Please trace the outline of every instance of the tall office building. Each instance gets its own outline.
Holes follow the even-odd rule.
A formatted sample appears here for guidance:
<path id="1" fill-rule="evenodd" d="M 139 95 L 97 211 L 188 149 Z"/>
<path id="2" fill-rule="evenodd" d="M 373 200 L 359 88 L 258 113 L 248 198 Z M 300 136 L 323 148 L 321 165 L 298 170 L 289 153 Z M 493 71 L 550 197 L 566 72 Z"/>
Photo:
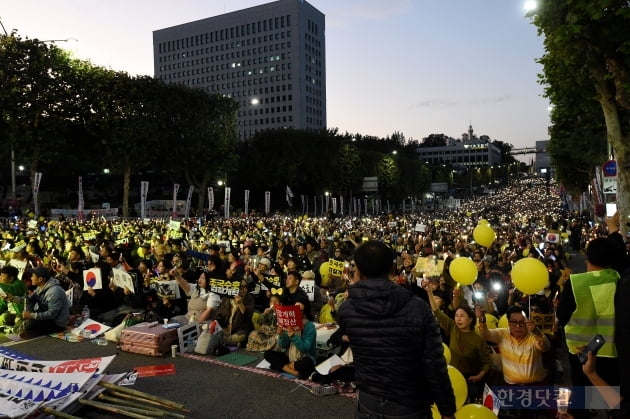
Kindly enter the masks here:
<path id="1" fill-rule="evenodd" d="M 268 129 L 291 128 L 309 130 L 326 129 L 325 15 L 304 0 L 279 0 L 274 2 L 159 30 L 153 32 L 154 76 L 168 83 L 178 83 L 231 97 L 239 103 L 238 120 L 238 139 L 249 139 L 258 131 Z"/>

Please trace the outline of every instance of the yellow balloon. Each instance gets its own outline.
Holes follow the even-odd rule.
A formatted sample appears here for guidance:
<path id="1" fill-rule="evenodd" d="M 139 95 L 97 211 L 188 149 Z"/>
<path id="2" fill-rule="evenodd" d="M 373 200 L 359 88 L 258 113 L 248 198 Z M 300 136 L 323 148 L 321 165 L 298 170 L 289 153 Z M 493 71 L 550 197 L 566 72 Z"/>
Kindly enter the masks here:
<path id="1" fill-rule="evenodd" d="M 507 315 L 505 314 L 504 314 L 499 318 L 498 323 L 498 327 L 501 328 L 508 328 L 509 324 L 508 323 Z"/>
<path id="2" fill-rule="evenodd" d="M 478 223 L 478 225 L 485 225 L 490 226 L 490 222 L 486 219 L 480 219 Z"/>
<path id="3" fill-rule="evenodd" d="M 468 389 L 466 380 L 462 373 L 456 368 L 448 364 L 448 373 L 455 396 L 456 405 L 456 409 L 460 409 L 464 404 L 467 398 L 468 394 Z"/>
<path id="4" fill-rule="evenodd" d="M 496 235 L 493 229 L 489 225 L 480 223 L 473 231 L 473 237 L 476 242 L 485 247 L 490 247 L 495 240 L 496 239 Z"/>
<path id="5" fill-rule="evenodd" d="M 322 280 L 321 285 L 324 286 L 328 286 L 330 281 L 329 264 L 328 260 L 327 262 L 323 262 L 320 266 L 320 273 Z"/>
<path id="6" fill-rule="evenodd" d="M 457 282 L 462 285 L 469 285 L 473 283 L 476 279 L 478 275 L 477 267 L 474 262 L 470 259 L 466 257 L 457 257 L 451 262 L 449 270 L 451 277 Z"/>
<path id="7" fill-rule="evenodd" d="M 512 268 L 511 275 L 512 281 L 516 287 L 522 292 L 529 295 L 535 294 L 543 289 L 548 285 L 549 279 L 547 268 L 540 260 L 533 258 L 524 258 L 517 261 Z"/>
<path id="8" fill-rule="evenodd" d="M 469 217 L 473 216 L 472 215 L 472 212 L 468 211 L 467 213 L 466 211 L 466 216 Z"/>
<path id="9" fill-rule="evenodd" d="M 523 256 L 526 257 L 528 256 L 530 252 L 528 248 L 527 248 L 523 250 Z"/>
<path id="10" fill-rule="evenodd" d="M 451 358 L 451 352 L 449 347 L 444 343 L 443 344 L 444 354 L 447 364 L 450 364 Z"/>
<path id="11" fill-rule="evenodd" d="M 457 410 L 455 414 L 455 419 L 497 419 L 497 417 L 493 411 L 484 406 L 477 404 L 466 404 Z"/>

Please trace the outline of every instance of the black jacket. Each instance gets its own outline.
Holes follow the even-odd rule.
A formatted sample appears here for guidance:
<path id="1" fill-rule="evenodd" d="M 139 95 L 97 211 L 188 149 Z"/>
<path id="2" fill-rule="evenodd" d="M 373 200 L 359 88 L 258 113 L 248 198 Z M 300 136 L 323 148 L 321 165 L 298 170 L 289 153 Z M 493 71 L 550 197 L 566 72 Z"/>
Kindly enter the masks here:
<path id="1" fill-rule="evenodd" d="M 386 279 L 365 279 L 349 287 L 349 298 L 341 306 L 338 314 L 341 333 L 348 336 L 352 348 L 358 389 L 375 396 L 383 397 L 396 403 L 411 407 L 426 408 L 435 402 L 443 415 L 453 415 L 456 409 L 454 395 L 448 374 L 438 323 L 429 306 L 406 289 Z"/>

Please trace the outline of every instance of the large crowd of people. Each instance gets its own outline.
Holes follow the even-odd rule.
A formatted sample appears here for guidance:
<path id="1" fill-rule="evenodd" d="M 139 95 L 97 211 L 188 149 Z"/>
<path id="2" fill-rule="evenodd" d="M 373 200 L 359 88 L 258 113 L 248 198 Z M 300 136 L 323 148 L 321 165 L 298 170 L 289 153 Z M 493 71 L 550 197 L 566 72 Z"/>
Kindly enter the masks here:
<path id="1" fill-rule="evenodd" d="M 489 195 L 463 201 L 457 209 L 400 214 L 307 216 L 234 217 L 229 219 L 129 220 L 95 218 L 91 220 L 7 218 L 2 220 L 0 327 L 23 338 L 54 332 L 67 325 L 69 314 L 80 315 L 87 307 L 92 318 L 115 326 L 133 312 L 152 322 L 167 319 L 181 323 L 218 321 L 224 335 L 221 343 L 261 351 L 274 369 L 305 378 L 312 377 L 318 358 L 314 343 L 318 324 L 340 323 L 340 333 L 330 338 L 330 344 L 343 343 L 355 352 L 358 391 L 363 391 L 363 408 L 369 410 L 389 394 L 374 377 L 402 368 L 399 378 L 427 365 L 403 356 L 406 346 L 418 348 L 417 344 L 401 339 L 415 326 L 407 324 L 399 339 L 388 340 L 402 356 L 381 364 L 383 372 L 373 368 L 386 355 L 369 351 L 371 341 L 380 342 L 379 337 L 358 337 L 354 349 L 351 335 L 370 322 L 364 317 L 401 309 L 389 305 L 403 302 L 368 296 L 386 291 L 381 285 L 370 283 L 369 262 L 355 260 L 355 252 L 366 243 L 381 243 L 391 251 L 391 269 L 373 274 L 402 292 L 400 299 L 423 300 L 452 355 L 451 364 L 461 371 L 468 384 L 468 400 L 479 402 L 484 385 L 553 385 L 560 372 L 559 353 L 580 351 L 572 344 L 583 342 L 577 335 L 603 331 L 600 324 L 591 325 L 587 331 L 579 329 L 579 321 L 606 313 L 611 338 L 616 320 L 610 292 L 597 307 L 585 309 L 589 278 L 572 278 L 567 263 L 570 251 L 582 251 L 592 239 L 605 240 L 588 270 L 611 271 L 603 285 L 609 292 L 624 281 L 628 244 L 618 232 L 618 219 L 596 220 L 565 207 L 557 189 L 536 178 L 519 179 Z M 513 284 L 510 274 L 513 264 L 524 258 L 537 258 L 548 268 L 549 282 L 538 294 L 526 295 Z M 472 285 L 460 285 L 449 273 L 450 262 L 459 257 L 470 257 L 478 270 Z M 602 375 L 607 384 L 625 386 L 612 359 L 628 356 L 618 341 L 616 350 L 605 347 Z M 301 331 L 278 326 L 274 305 L 298 305 L 305 320 Z M 484 219 L 497 235 L 493 243 L 485 247 L 474 241 L 473 229 Z M 415 412 L 412 408 L 425 400 L 409 402 L 402 387 L 397 412 Z M 124 286 L 113 278 L 118 269 L 128 274 L 132 285 Z M 448 397 L 438 404 L 446 417 L 455 413 Z M 84 273 L 99 269 L 101 282 L 98 286 Z M 400 328 L 394 317 L 374 327 Z M 595 359 L 589 358 L 589 371 L 593 377 Z M 179 292 L 162 288 L 174 283 Z M 436 377 L 437 388 L 444 384 Z M 400 366 L 395 359 L 409 363 Z"/>

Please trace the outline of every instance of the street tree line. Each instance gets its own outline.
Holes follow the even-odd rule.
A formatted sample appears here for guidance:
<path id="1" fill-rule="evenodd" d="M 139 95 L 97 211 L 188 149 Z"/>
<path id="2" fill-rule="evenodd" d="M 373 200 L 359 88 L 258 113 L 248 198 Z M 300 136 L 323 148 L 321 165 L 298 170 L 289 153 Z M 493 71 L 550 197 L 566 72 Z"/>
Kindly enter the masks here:
<path id="1" fill-rule="evenodd" d="M 65 51 L 52 44 L 34 39 L 24 39 L 15 33 L 0 37 L 0 135 L 9 146 L 2 149 L 3 161 L 9 162 L 9 150 L 14 149 L 16 160 L 25 163 L 33 178 L 37 172 L 77 176 L 109 169 L 123 178 L 122 208 L 126 216 L 132 176 L 143 171 L 158 170 L 174 181 L 195 185 L 198 190 L 204 190 L 216 174 L 228 170 L 236 164 L 234 149 L 237 104 L 231 99 L 176 85 L 170 85 L 148 76 L 131 76 L 124 72 L 110 70 L 73 58 Z"/>
<path id="2" fill-rule="evenodd" d="M 109 178 L 120 182 L 120 205 L 125 216 L 135 203 L 140 182 L 149 178 L 163 185 L 182 184 L 195 186 L 197 214 L 207 205 L 206 189 L 221 179 L 236 191 L 249 189 L 259 197 L 267 190 L 272 191 L 275 207 L 283 204 L 285 188 L 289 186 L 298 195 L 318 196 L 326 192 L 349 197 L 360 193 L 364 177 L 375 176 L 379 179 L 379 197 L 395 201 L 418 196 L 429 189 L 429 182 L 449 180 L 448 176 L 418 160 L 416 150 L 426 142 L 430 143 L 436 138 L 445 138 L 444 134 L 432 134 L 421 142 L 407 139 L 398 131 L 385 138 L 338 132 L 334 129 L 311 132 L 291 129 L 261 131 L 249 142 L 236 141 L 237 102 L 227 97 L 176 84 L 168 84 L 148 76 L 135 76 L 93 65 L 89 62 L 76 59 L 52 43 L 20 37 L 16 32 L 0 37 L 0 136 L 8 146 L 0 149 L 3 164 L 2 179 L 9 176 L 10 149 L 15 151 L 15 160 L 25 164 L 31 175 L 31 182 L 37 172 L 44 173 L 41 188 L 75 187 L 77 177 L 101 173 L 106 167 L 110 172 Z M 496 141 L 509 161 L 511 145 Z M 46 183 L 52 178 L 58 184 Z"/>
<path id="3" fill-rule="evenodd" d="M 621 230 L 629 231 L 630 201 L 630 106 L 630 6 L 627 1 L 603 0 L 596 2 L 588 0 L 541 0 L 530 16 L 540 35 L 544 37 L 544 55 L 538 60 L 544 67 L 539 81 L 545 88 L 545 95 L 552 103 L 549 151 L 559 180 L 572 192 L 584 192 L 594 174 L 594 170 L 612 155 L 617 161 L 617 203 L 622 217 Z"/>

